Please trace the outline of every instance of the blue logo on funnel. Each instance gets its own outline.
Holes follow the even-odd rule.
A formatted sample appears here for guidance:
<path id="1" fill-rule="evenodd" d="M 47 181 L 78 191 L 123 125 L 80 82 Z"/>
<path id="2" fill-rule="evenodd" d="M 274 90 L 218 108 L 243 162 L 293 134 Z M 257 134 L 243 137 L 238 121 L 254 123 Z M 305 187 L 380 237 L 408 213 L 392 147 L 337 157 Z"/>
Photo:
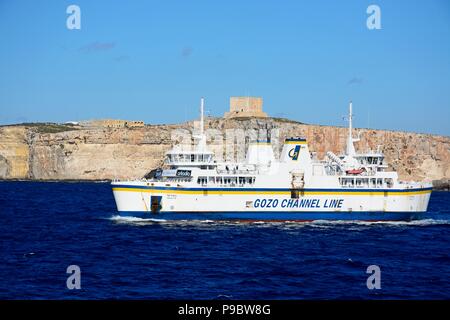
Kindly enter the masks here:
<path id="1" fill-rule="evenodd" d="M 291 159 L 295 161 L 296 160 L 298 160 L 298 158 L 300 150 L 300 145 L 296 145 L 295 148 L 291 149 L 288 154 L 288 155 Z"/>

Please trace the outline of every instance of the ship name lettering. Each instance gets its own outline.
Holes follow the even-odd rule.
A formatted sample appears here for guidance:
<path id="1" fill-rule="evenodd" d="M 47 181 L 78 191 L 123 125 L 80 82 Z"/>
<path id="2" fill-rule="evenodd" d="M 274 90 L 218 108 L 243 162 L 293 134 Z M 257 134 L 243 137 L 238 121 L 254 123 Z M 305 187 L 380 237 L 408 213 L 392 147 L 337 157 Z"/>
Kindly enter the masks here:
<path id="1" fill-rule="evenodd" d="M 254 208 L 276 208 L 279 206 L 282 208 L 342 208 L 343 203 L 343 199 L 325 199 L 323 203 L 322 203 L 321 199 L 314 198 L 302 199 L 283 199 L 281 200 L 268 198 L 270 199 L 256 199 L 254 202 Z"/>

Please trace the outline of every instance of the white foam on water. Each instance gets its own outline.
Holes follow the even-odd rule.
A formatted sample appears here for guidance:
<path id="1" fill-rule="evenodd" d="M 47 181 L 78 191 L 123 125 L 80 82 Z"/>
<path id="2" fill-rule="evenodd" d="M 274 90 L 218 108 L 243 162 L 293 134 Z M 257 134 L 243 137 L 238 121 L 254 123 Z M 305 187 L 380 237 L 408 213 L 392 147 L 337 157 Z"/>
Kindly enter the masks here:
<path id="1" fill-rule="evenodd" d="M 207 225 L 230 226 L 234 226 L 239 225 L 244 226 L 281 227 L 290 229 L 291 228 L 303 227 L 307 226 L 317 228 L 331 228 L 339 226 L 402 226 L 421 227 L 441 225 L 450 225 L 450 220 L 440 219 L 426 219 L 407 221 L 372 221 L 350 220 L 316 220 L 307 222 L 297 221 L 265 221 L 261 220 L 251 221 L 223 220 L 172 220 L 149 218 L 129 217 L 125 217 L 118 215 L 114 215 L 108 219 L 118 223 L 125 223 L 138 225 L 153 224 L 159 223 L 160 224 L 175 226 L 203 226 Z"/>
<path id="2" fill-rule="evenodd" d="M 350 220 L 316 220 L 309 223 L 312 225 L 359 225 L 368 226 L 375 225 L 398 226 L 423 226 L 442 225 L 446 225 L 450 224 L 450 220 L 438 219 L 420 219 L 422 220 L 402 221 L 372 221 Z"/>
<path id="3" fill-rule="evenodd" d="M 109 218 L 109 220 L 120 223 L 129 223 L 133 224 L 140 223 L 152 223 L 165 222 L 168 220 L 162 219 L 147 218 L 131 217 L 127 217 L 116 215 Z"/>

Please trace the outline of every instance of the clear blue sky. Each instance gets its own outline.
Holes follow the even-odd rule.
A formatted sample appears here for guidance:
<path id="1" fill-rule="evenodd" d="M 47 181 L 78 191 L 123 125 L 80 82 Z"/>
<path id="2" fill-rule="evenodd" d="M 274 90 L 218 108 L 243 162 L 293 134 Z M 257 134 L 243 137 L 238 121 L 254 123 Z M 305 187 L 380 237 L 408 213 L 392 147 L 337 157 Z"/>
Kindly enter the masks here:
<path id="1" fill-rule="evenodd" d="M 193 0 L 169 1 L 100 1 L 96 0 L 44 1 L 0 0 L 0 123 L 47 121 L 58 122 L 98 118 L 118 118 L 143 120 L 147 123 L 174 123 L 197 117 L 199 98 L 205 96 L 208 110 L 214 115 L 222 115 L 228 108 L 229 96 L 238 95 L 263 96 L 265 111 L 274 116 L 280 116 L 308 123 L 331 125 L 345 125 L 342 119 L 350 99 L 354 101 L 356 126 L 450 135 L 450 2 L 445 0 L 401 1 L 239 1 Z M 66 25 L 66 9 L 71 3 L 81 7 L 81 30 L 67 30 Z M 372 3 L 381 7 L 381 30 L 368 30 L 366 26 L 366 9 Z"/>

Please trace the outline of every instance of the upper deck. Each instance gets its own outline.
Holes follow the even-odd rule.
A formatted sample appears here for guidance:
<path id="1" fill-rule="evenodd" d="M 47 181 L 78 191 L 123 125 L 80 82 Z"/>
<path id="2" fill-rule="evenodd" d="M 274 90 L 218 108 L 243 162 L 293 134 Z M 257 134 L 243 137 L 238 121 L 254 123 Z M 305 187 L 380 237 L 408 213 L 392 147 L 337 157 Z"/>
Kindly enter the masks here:
<path id="1" fill-rule="evenodd" d="M 202 124 L 198 145 L 192 150 L 180 150 L 175 147 L 167 153 L 163 167 L 151 171 L 144 177 L 147 184 L 158 186 L 162 186 L 215 188 L 219 187 L 264 188 L 270 187 L 287 188 L 298 190 L 305 188 L 379 189 L 408 188 L 413 184 L 399 183 L 397 173 L 393 171 L 386 171 L 388 167 L 380 147 L 375 151 L 369 151 L 361 153 L 357 153 L 352 142 L 360 140 L 352 137 L 351 125 L 352 113 L 350 104 L 349 123 L 349 134 L 347 140 L 346 152 L 342 155 L 338 156 L 331 152 L 327 152 L 324 160 L 314 160 L 309 150 L 306 139 L 302 137 L 286 138 L 280 156 L 275 159 L 270 141 L 255 141 L 249 143 L 246 159 L 242 163 L 228 162 L 217 162 L 214 157 L 214 153 L 208 150 Z"/>

